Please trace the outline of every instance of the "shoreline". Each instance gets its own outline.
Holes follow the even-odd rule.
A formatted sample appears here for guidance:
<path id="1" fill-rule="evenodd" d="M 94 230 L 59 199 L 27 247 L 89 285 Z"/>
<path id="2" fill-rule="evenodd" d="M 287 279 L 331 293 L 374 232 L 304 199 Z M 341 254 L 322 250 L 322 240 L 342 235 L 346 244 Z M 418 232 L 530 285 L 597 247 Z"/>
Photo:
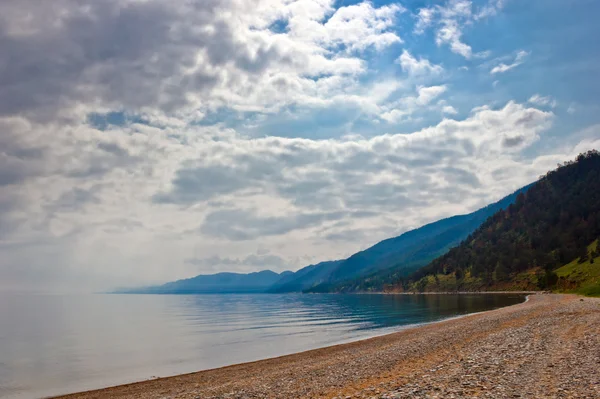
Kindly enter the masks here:
<path id="1" fill-rule="evenodd" d="M 370 294 L 385 295 L 487 295 L 485 294 L 494 295 L 514 294 L 517 295 L 542 295 L 551 294 L 551 291 L 439 291 L 417 292 L 387 292 L 365 292 L 347 293 L 350 294 L 362 294 L 366 295 Z"/>
<path id="2" fill-rule="evenodd" d="M 597 357 L 600 353 L 600 341 L 594 326 L 600 325 L 600 299 L 566 295 L 531 295 L 523 303 L 488 311 L 464 315 L 361 340 L 284 356 L 118 386 L 55 397 L 64 399 L 113 398 L 269 398 L 347 398 L 395 398 L 417 389 L 422 393 L 454 395 L 495 392 L 491 397 L 504 397 L 496 391 L 489 391 L 490 381 L 517 395 L 521 389 L 532 391 L 531 397 L 543 397 L 561 386 L 576 395 L 600 396 L 600 377 L 597 372 Z M 483 379 L 464 385 L 466 376 L 470 380 Z M 539 346 L 533 349 L 528 346 L 533 340 Z M 567 337 L 575 345 L 564 345 Z M 580 387 L 580 381 L 587 381 L 587 385 Z M 447 381 L 447 376 L 454 376 L 455 380 Z M 565 365 L 564 373 L 557 373 Z M 445 373 L 435 373 L 442 368 Z"/>
<path id="3" fill-rule="evenodd" d="M 99 387 L 86 389 L 79 391 L 58 394 L 44 397 L 44 399 L 57 399 L 74 397 L 77 395 L 104 391 L 127 386 L 141 384 L 151 381 L 156 381 L 208 372 L 267 361 L 285 358 L 291 356 L 301 355 L 305 353 L 352 344 L 379 338 L 413 329 L 459 319 L 475 315 L 483 314 L 504 308 L 519 305 L 527 302 L 531 294 L 540 294 L 543 292 L 531 291 L 480 291 L 476 292 L 425 292 L 421 293 L 405 292 L 400 293 L 390 292 L 363 292 L 341 293 L 302 293 L 302 295 L 419 295 L 423 294 L 442 295 L 487 294 L 493 295 L 512 294 L 524 296 L 524 300 L 518 303 L 497 308 L 475 312 L 455 315 L 431 321 L 403 325 L 385 328 L 381 331 L 365 337 L 343 340 L 324 346 L 301 351 L 247 361 L 187 372 L 162 376 L 155 376 L 148 378 Z M 392 327 L 394 330 L 390 331 Z"/>

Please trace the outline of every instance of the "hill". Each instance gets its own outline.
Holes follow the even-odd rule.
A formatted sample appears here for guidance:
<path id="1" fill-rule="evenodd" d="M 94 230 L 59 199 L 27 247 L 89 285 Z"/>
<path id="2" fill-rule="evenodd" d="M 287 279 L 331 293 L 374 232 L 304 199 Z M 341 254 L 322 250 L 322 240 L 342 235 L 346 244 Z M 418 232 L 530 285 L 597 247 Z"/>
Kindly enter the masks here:
<path id="1" fill-rule="evenodd" d="M 284 276 L 271 287 L 269 288 L 268 292 L 272 293 L 301 292 L 321 283 L 325 281 L 336 267 L 343 261 L 338 260 L 336 261 L 327 261 L 312 265 L 307 266 L 294 273 Z"/>
<path id="2" fill-rule="evenodd" d="M 303 289 L 308 292 L 319 292 L 380 291 L 384 283 L 390 281 L 391 276 L 406 276 L 457 245 L 485 221 L 490 216 L 499 210 L 507 207 L 515 201 L 517 195 L 528 190 L 527 186 L 493 204 L 489 205 L 470 214 L 454 216 L 434 222 L 407 232 L 397 237 L 384 240 L 365 250 L 357 253 L 347 259 L 337 262 L 327 275 L 321 274 L 323 281 L 308 288 Z"/>
<path id="3" fill-rule="evenodd" d="M 588 247 L 588 256 L 583 258 L 578 258 L 567 264 L 557 269 L 555 272 L 557 276 L 556 281 L 556 288 L 561 291 L 566 292 L 571 292 L 586 295 L 600 296 L 600 252 L 598 246 L 598 239 Z"/>
<path id="4" fill-rule="evenodd" d="M 567 162 L 542 177 L 525 192 L 518 195 L 516 201 L 507 208 L 496 213 L 459 245 L 407 278 L 394 280 L 387 290 L 427 291 L 519 289 L 529 288 L 552 289 L 575 289 L 585 286 L 592 293 L 598 286 L 595 243 L 600 233 L 600 152 L 590 151 L 578 156 L 576 161 Z"/>
<path id="5" fill-rule="evenodd" d="M 153 294 L 184 294 L 207 293 L 253 293 L 264 292 L 276 282 L 292 272 L 287 271 L 280 274 L 267 270 L 247 274 L 226 272 L 209 275 L 199 275 L 192 278 L 175 281 L 158 286 L 118 291 L 120 293 Z"/>

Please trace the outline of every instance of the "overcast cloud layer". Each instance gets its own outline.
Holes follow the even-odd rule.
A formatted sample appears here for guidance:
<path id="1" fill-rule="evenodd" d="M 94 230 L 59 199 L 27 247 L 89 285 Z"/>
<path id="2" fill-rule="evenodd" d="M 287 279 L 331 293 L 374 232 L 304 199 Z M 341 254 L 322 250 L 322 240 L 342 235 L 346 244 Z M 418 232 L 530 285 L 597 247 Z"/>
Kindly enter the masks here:
<path id="1" fill-rule="evenodd" d="M 600 147 L 599 88 L 595 69 L 600 57 L 592 40 L 600 33 L 592 16 L 600 12 L 600 5 L 582 0 L 565 11 L 558 0 L 533 0 L 525 5 L 513 0 L 414 2 L 338 2 L 326 0 L 205 0 L 177 2 L 158 0 L 3 0 L 0 9 L 0 290 L 99 290 L 120 286 L 143 285 L 219 271 L 294 270 L 311 263 L 347 256 L 378 241 L 447 216 L 469 212 L 497 200 L 582 151 Z"/>

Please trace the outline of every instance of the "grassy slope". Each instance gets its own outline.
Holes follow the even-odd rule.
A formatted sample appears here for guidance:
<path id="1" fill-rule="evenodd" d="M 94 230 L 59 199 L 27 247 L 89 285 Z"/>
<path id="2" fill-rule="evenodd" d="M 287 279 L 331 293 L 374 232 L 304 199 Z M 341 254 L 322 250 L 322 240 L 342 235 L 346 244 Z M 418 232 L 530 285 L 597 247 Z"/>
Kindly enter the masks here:
<path id="1" fill-rule="evenodd" d="M 491 285 L 484 283 L 482 279 L 474 278 L 468 273 L 458 282 L 454 274 L 445 275 L 441 274 L 434 276 L 427 276 L 418 282 L 410 285 L 408 291 L 442 292 L 457 291 L 532 291 L 539 290 L 538 285 L 539 274 L 543 271 L 539 268 L 534 268 L 510 277 L 510 281 L 496 282 Z"/>
<path id="2" fill-rule="evenodd" d="M 427 276 L 408 287 L 407 291 L 443 292 L 454 291 L 520 291 L 539 290 L 538 281 L 544 274 L 542 268 L 533 268 L 512 276 L 508 281 L 496 282 L 491 285 L 486 285 L 481 279 L 473 278 L 468 273 L 458 282 L 454 274 L 445 275 Z M 558 291 L 575 293 L 592 296 L 600 296 L 600 257 L 596 257 L 593 263 L 589 260 L 580 264 L 577 259 L 555 270 L 559 280 L 557 286 Z M 598 248 L 598 239 L 587 248 L 589 252 Z"/>
<path id="3" fill-rule="evenodd" d="M 592 296 L 600 296 L 600 257 L 596 257 L 593 263 L 589 260 L 580 264 L 577 259 L 559 268 L 555 271 L 559 278 L 557 288 L 563 292 L 570 292 Z M 590 252 L 598 249 L 598 239 L 587 248 Z"/>

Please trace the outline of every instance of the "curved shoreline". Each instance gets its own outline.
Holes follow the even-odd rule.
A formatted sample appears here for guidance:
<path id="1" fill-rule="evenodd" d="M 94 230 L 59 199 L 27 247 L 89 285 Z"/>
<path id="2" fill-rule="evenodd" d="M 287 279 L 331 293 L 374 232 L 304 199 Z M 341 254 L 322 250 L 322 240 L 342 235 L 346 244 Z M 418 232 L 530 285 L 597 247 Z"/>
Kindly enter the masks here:
<path id="1" fill-rule="evenodd" d="M 70 399 L 99 398 L 257 398 L 346 397 L 369 398 L 404 397 L 401 391 L 407 389 L 434 394 L 447 394 L 485 392 L 494 384 L 514 395 L 530 390 L 533 397 L 545 397 L 554 389 L 573 389 L 572 394 L 598 396 L 600 388 L 596 359 L 600 351 L 600 340 L 592 326 L 600 325 L 600 299 L 579 297 L 572 295 L 533 295 L 526 301 L 519 304 L 411 328 L 373 338 L 258 361 L 63 396 Z M 465 378 L 469 379 L 468 386 L 463 385 Z M 435 373 L 438 369 L 444 369 L 445 373 Z M 497 392 L 494 397 L 505 397 Z"/>
<path id="2" fill-rule="evenodd" d="M 465 295 L 480 294 L 498 295 L 509 294 L 523 297 L 523 301 L 490 309 L 461 314 L 457 314 L 440 318 L 432 321 L 425 321 L 387 327 L 373 330 L 370 334 L 364 336 L 342 339 L 328 343 L 323 346 L 318 346 L 294 352 L 290 352 L 277 355 L 248 360 L 237 363 L 232 363 L 201 369 L 147 378 L 120 381 L 113 385 L 109 385 L 90 387 L 80 387 L 80 390 L 75 391 L 54 393 L 49 396 L 43 396 L 47 399 L 61 398 L 90 392 L 103 391 L 125 386 L 195 374 L 264 361 L 283 358 L 290 356 L 301 355 L 304 353 L 346 345 L 379 338 L 404 331 L 453 320 L 494 311 L 506 307 L 518 305 L 528 300 L 528 294 L 537 293 L 534 291 L 522 291 L 500 292 L 483 291 L 481 292 L 443 292 L 409 293 L 375 292 L 352 293 L 348 295 L 411 295 L 415 296 L 423 294 Z M 319 293 L 318 295 L 347 295 L 339 293 L 327 293 L 323 294 Z"/>
<path id="3" fill-rule="evenodd" d="M 363 294 L 367 295 L 370 294 L 393 295 L 488 295 L 486 294 L 493 295 L 513 294 L 518 295 L 535 295 L 550 294 L 550 291 L 437 291 L 415 292 L 392 292 L 394 291 L 387 292 L 358 292 L 352 294 Z"/>

